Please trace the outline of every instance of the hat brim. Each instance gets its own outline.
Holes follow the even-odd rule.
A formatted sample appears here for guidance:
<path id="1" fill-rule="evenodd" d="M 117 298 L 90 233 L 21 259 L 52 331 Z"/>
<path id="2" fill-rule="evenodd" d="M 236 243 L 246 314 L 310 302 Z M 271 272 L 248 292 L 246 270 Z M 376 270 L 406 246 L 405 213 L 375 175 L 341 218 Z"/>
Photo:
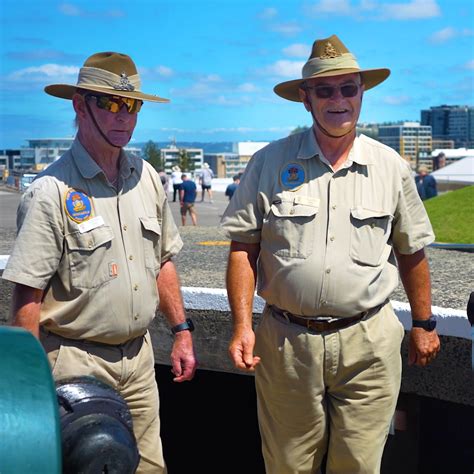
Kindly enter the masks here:
<path id="1" fill-rule="evenodd" d="M 146 94 L 139 91 L 134 91 L 120 90 L 92 85 L 85 85 L 81 86 L 65 84 L 53 84 L 45 87 L 44 89 L 47 94 L 64 99 L 72 99 L 73 95 L 79 90 L 85 90 L 128 98 L 139 99 L 145 101 L 165 103 L 169 102 L 171 100 L 154 95 Z"/>
<path id="2" fill-rule="evenodd" d="M 302 79 L 288 81 L 278 84 L 274 88 L 274 92 L 281 97 L 294 102 L 302 102 L 299 94 L 299 90 L 302 83 L 310 79 L 322 77 L 329 77 L 355 73 L 361 74 L 364 90 L 371 89 L 387 79 L 390 74 L 390 70 L 385 68 L 379 69 L 359 70 L 361 69 L 344 69 L 328 71 Z"/>

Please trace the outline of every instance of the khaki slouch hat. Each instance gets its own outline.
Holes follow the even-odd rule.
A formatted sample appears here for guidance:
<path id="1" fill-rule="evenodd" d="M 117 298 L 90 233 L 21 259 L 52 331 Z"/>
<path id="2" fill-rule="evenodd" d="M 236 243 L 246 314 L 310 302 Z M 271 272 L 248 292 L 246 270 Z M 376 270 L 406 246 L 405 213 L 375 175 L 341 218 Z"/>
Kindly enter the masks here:
<path id="1" fill-rule="evenodd" d="M 301 102 L 298 90 L 306 80 L 314 78 L 336 76 L 345 74 L 356 73 L 360 73 L 365 90 L 372 88 L 384 81 L 390 74 L 390 70 L 385 68 L 377 69 L 361 69 L 355 57 L 335 34 L 327 38 L 316 40 L 313 44 L 312 50 L 309 58 L 303 67 L 302 72 L 302 78 L 280 83 L 274 87 L 274 92 L 285 99 L 297 102 Z"/>
<path id="2" fill-rule="evenodd" d="M 86 59 L 83 66 L 80 69 L 76 85 L 66 84 L 54 84 L 46 86 L 44 90 L 47 94 L 64 99 L 72 99 L 73 95 L 79 90 L 87 90 L 122 97 L 154 102 L 169 102 L 169 99 L 164 98 L 154 95 L 144 93 L 140 90 L 141 84 L 140 77 L 133 61 L 128 55 L 122 53 L 112 52 L 100 52 L 93 55 Z"/>

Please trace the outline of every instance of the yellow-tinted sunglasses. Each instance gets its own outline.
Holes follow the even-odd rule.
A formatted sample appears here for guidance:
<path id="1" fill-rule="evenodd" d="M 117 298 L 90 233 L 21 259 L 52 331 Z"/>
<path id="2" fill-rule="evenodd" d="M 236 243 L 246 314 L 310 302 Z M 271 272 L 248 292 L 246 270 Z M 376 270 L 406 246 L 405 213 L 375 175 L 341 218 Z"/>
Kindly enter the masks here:
<path id="1" fill-rule="evenodd" d="M 97 107 L 101 109 L 106 110 L 114 114 L 119 112 L 125 104 L 128 113 L 133 114 L 139 112 L 143 103 L 144 102 L 138 99 L 115 96 L 107 95 L 100 95 L 88 94 L 86 98 L 93 97 L 96 99 L 96 103 Z"/>

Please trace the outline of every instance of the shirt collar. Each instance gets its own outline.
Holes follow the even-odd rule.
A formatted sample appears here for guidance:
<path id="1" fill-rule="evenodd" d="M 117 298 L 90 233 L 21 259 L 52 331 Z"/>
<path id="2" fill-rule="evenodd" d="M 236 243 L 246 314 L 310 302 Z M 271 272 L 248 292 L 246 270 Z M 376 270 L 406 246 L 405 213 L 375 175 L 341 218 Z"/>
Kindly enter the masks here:
<path id="1" fill-rule="evenodd" d="M 90 155 L 81 143 L 79 139 L 76 137 L 71 147 L 72 156 L 77 167 L 82 176 L 86 179 L 91 179 L 103 171 L 96 162 Z M 125 151 L 121 148 L 120 153 L 120 163 L 119 167 L 121 178 L 127 178 L 131 175 L 135 168 L 129 157 Z"/>
<path id="2" fill-rule="evenodd" d="M 302 133 L 303 135 L 298 152 L 297 157 L 299 159 L 310 159 L 316 156 L 325 157 L 318 144 L 312 127 Z M 363 153 L 362 148 L 363 137 L 356 136 L 353 146 L 350 152 L 346 163 L 350 161 L 350 163 L 355 162 L 361 165 L 372 165 L 374 162 L 373 157 L 368 153 Z"/>

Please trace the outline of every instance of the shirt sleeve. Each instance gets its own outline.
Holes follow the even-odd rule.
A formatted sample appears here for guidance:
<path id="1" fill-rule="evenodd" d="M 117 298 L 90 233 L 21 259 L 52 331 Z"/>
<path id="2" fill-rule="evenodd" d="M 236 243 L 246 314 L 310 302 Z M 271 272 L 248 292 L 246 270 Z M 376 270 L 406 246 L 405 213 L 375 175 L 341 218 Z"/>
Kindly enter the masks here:
<path id="1" fill-rule="evenodd" d="M 60 194 L 53 178 L 49 177 L 44 177 L 38 179 L 29 186 L 27 190 L 22 196 L 17 212 L 17 235 L 14 246 L 3 275 L 3 279 L 43 290 L 57 270 L 63 252 L 64 234 Z"/>
<path id="2" fill-rule="evenodd" d="M 402 184 L 397 207 L 394 218 L 393 239 L 394 247 L 402 254 L 412 254 L 420 250 L 434 241 L 435 236 L 424 205 L 420 198 L 408 164 L 401 160 L 400 165 Z"/>

